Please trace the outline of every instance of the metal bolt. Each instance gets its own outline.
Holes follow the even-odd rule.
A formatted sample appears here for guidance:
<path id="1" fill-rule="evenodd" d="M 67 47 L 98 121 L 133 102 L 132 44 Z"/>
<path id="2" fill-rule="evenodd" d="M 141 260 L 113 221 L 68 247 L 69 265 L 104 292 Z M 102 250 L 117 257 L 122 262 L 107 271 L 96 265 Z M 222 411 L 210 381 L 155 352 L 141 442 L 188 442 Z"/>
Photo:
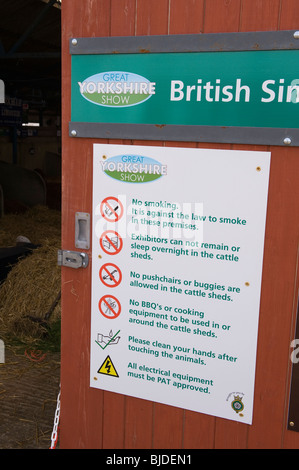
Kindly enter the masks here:
<path id="1" fill-rule="evenodd" d="M 76 130 L 72 130 L 71 133 L 71 134 L 74 138 L 77 134 Z"/>
<path id="2" fill-rule="evenodd" d="M 295 424 L 295 423 L 291 421 L 289 424 L 292 428 Z"/>
<path id="3" fill-rule="evenodd" d="M 285 145 L 290 145 L 292 141 L 291 140 L 289 137 L 286 137 L 283 142 L 284 142 Z"/>
<path id="4" fill-rule="evenodd" d="M 71 40 L 73 46 L 76 46 L 78 42 L 77 39 L 73 38 L 72 41 Z"/>
<path id="5" fill-rule="evenodd" d="M 299 31 L 295 31 L 293 36 L 294 36 L 295 39 L 299 39 Z"/>

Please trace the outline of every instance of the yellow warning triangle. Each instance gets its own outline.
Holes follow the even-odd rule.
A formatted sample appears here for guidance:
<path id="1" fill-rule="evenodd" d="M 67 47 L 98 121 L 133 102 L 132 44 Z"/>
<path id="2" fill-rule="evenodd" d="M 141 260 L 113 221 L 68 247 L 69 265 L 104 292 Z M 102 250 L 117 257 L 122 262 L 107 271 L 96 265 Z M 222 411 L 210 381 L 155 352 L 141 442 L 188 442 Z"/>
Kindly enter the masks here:
<path id="1" fill-rule="evenodd" d="M 119 377 L 119 376 L 113 364 L 109 355 L 108 355 L 103 363 L 97 372 L 105 375 L 115 376 L 113 377 Z"/>

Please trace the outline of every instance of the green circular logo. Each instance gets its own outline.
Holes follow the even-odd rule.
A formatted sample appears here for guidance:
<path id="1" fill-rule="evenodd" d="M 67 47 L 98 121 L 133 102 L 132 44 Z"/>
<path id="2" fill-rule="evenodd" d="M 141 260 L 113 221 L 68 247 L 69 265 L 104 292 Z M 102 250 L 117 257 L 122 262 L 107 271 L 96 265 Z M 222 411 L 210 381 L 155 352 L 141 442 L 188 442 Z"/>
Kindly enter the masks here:
<path id="1" fill-rule="evenodd" d="M 244 403 L 243 405 L 242 400 L 240 397 L 236 397 L 231 404 L 232 407 L 235 412 L 238 413 L 242 411 L 243 411 L 244 407 Z"/>

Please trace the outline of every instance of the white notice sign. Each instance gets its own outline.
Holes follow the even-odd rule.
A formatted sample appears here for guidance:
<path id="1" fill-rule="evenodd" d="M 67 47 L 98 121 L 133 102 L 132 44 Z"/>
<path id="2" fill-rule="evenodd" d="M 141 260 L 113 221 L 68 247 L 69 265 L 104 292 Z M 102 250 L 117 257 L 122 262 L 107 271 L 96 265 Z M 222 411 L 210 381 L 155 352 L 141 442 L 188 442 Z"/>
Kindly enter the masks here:
<path id="1" fill-rule="evenodd" d="M 252 420 L 261 281 L 270 160 L 269 152 L 94 144 L 92 272 L 91 354 L 90 386 L 249 424 Z"/>

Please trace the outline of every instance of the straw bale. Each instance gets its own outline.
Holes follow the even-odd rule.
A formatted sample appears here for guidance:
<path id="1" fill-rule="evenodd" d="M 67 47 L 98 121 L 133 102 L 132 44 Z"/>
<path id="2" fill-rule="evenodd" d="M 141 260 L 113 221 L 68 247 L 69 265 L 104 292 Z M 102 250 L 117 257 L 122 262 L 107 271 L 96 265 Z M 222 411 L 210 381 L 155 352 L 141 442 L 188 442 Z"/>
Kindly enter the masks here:
<path id="1" fill-rule="evenodd" d="M 0 220 L 0 247 L 14 246 L 17 237 L 21 235 L 25 236 L 34 244 L 42 244 L 46 239 L 60 244 L 61 222 L 61 215 L 59 211 L 52 210 L 44 206 L 36 206 L 29 209 L 23 214 L 6 214 Z"/>
<path id="2" fill-rule="evenodd" d="M 40 337 L 46 332 L 39 321 L 33 321 L 29 317 L 43 320 L 60 290 L 61 282 L 60 269 L 57 265 L 57 251 L 60 247 L 60 214 L 45 207 L 36 207 L 21 215 L 7 215 L 1 220 L 0 245 L 5 246 L 12 246 L 17 236 L 22 235 L 28 237 L 32 243 L 40 245 L 32 254 L 21 260 L 12 268 L 7 277 L 0 287 L 0 330 L 2 334 L 13 334 L 23 339 Z M 60 304 L 59 302 L 48 321 L 53 321 L 60 317 Z"/>

